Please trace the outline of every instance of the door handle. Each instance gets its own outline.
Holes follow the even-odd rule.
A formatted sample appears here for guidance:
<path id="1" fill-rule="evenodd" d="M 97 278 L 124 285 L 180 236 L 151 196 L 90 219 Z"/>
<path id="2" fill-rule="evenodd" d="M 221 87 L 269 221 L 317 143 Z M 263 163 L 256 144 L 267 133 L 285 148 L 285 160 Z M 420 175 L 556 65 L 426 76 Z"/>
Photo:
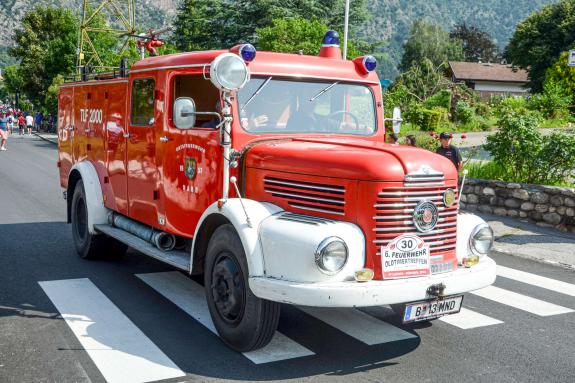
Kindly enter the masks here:
<path id="1" fill-rule="evenodd" d="M 166 136 L 163 136 L 159 138 L 160 141 L 166 143 L 164 142 L 168 142 L 172 140 Z"/>
<path id="2" fill-rule="evenodd" d="M 124 133 L 126 134 L 123 134 L 123 138 L 128 139 L 132 136 L 128 133 Z"/>

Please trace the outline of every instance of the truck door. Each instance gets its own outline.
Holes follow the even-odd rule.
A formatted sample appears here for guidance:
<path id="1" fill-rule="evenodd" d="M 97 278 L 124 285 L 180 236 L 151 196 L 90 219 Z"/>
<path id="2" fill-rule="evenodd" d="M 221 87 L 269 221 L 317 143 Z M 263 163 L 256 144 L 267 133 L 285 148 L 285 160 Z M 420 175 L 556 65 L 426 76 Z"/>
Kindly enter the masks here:
<path id="1" fill-rule="evenodd" d="M 158 211 L 159 189 L 160 180 L 156 160 L 156 137 L 155 132 L 158 121 L 156 114 L 156 78 L 147 74 L 140 77 L 132 78 L 130 84 L 130 119 L 128 127 L 126 164 L 127 172 L 128 215 L 132 218 L 152 226 L 158 227 L 161 218 Z"/>
<path id="2" fill-rule="evenodd" d="M 173 116 L 173 108 L 174 102 L 177 98 L 186 97 L 193 99 L 199 112 L 214 111 L 219 100 L 219 91 L 199 73 L 195 74 L 173 73 L 168 77 L 168 91 L 166 92 L 167 118 L 161 143 L 163 162 L 162 171 L 164 203 L 167 229 L 182 236 L 192 237 L 197 223 L 201 215 L 208 206 L 216 201 L 221 195 L 223 156 L 222 158 L 217 121 L 210 116 L 198 116 L 194 127 L 186 130 L 179 129 L 175 126 Z"/>

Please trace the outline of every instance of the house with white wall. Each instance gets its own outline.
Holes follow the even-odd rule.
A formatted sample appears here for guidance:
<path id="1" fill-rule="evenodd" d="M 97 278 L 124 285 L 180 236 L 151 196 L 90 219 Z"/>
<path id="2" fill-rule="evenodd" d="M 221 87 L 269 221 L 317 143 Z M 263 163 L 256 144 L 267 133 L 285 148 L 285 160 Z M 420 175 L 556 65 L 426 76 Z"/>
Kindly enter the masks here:
<path id="1" fill-rule="evenodd" d="M 510 95 L 525 96 L 529 94 L 528 81 L 528 75 L 527 71 L 507 64 L 487 63 L 480 63 L 449 61 L 449 65 L 448 74 L 454 83 L 463 83 L 480 94 L 481 98 L 486 99 L 495 95 Z"/>

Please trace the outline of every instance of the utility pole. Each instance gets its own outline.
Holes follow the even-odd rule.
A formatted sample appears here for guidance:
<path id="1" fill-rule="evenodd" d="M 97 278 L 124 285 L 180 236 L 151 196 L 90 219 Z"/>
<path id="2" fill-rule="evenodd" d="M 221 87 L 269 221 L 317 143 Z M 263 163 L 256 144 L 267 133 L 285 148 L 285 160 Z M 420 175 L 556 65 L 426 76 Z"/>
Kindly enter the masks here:
<path id="1" fill-rule="evenodd" d="M 349 12 L 350 0 L 346 0 L 345 6 L 344 27 L 344 36 L 343 55 L 343 59 L 346 60 L 347 58 L 347 51 L 348 37 L 349 17 Z"/>

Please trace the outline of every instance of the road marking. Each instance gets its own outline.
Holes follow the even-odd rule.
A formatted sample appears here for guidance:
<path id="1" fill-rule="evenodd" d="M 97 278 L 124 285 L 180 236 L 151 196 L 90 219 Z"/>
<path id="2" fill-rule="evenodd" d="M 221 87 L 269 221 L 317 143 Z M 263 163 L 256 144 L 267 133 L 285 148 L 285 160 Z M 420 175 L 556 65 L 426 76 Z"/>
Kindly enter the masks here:
<path id="1" fill-rule="evenodd" d="M 204 288 L 179 272 L 158 272 L 160 273 L 137 274 L 136 276 L 180 308 L 215 334 L 218 335 L 211 319 L 209 311 L 205 297 Z M 286 336 L 276 331 L 275 335 L 267 346 L 258 350 L 243 353 L 248 359 L 257 364 L 267 363 L 313 355 L 314 353 Z"/>
<path id="2" fill-rule="evenodd" d="M 568 283 L 526 272 L 521 271 L 503 266 L 497 265 L 497 275 L 506 278 L 525 283 L 546 289 L 575 297 L 575 285 Z"/>
<path id="3" fill-rule="evenodd" d="M 414 338 L 418 336 L 410 333 L 388 323 L 356 309 L 350 308 L 326 308 L 297 306 L 299 309 L 312 316 L 330 325 L 352 337 L 369 345 L 372 345 Z"/>
<path id="4" fill-rule="evenodd" d="M 541 316 L 549 316 L 573 312 L 573 310 L 568 308 L 557 305 L 540 300 L 517 293 L 513 292 L 493 286 L 490 286 L 473 291 L 471 293 L 479 296 L 488 299 L 522 310 Z"/>
<path id="5" fill-rule="evenodd" d="M 447 315 L 439 318 L 439 320 L 462 329 L 469 329 L 499 324 L 504 323 L 499 320 L 476 312 L 462 307 L 460 312 L 456 314 Z"/>
<path id="6" fill-rule="evenodd" d="M 65 321 L 102 374 L 107 382 L 137 383 L 181 377 L 186 375 L 127 317 L 87 278 L 39 282 L 41 287 L 56 307 Z"/>

